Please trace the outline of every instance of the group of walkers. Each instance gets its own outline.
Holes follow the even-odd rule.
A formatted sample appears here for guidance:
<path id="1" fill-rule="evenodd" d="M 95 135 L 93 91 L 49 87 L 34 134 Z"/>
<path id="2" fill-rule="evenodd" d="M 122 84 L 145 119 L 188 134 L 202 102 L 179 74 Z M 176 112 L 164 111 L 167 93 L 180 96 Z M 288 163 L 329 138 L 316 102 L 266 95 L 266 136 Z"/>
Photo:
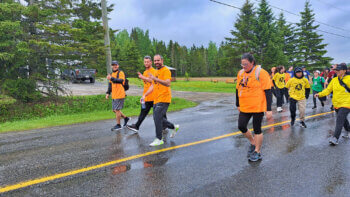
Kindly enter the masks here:
<path id="1" fill-rule="evenodd" d="M 297 105 L 299 110 L 300 126 L 306 129 L 305 118 L 306 101 L 309 97 L 312 83 L 313 99 L 313 109 L 317 108 L 316 99 L 317 97 L 320 101 L 323 108 L 326 95 L 332 94 L 332 110 L 334 108 L 337 114 L 336 126 L 334 134 L 329 140 L 330 145 L 337 145 L 343 126 L 347 132 L 342 136 L 349 139 L 350 125 L 347 116 L 350 112 L 350 72 L 348 67 L 343 63 L 331 66 L 332 72 L 327 67 L 322 73 L 318 70 L 314 71 L 314 77 L 307 71 L 305 66 L 301 67 L 296 67 L 293 71 L 293 67 L 289 67 L 287 72 L 283 66 L 273 67 L 270 74 L 260 66 L 256 64 L 253 54 L 248 53 L 242 54 L 241 62 L 242 70 L 240 70 L 237 76 L 236 97 L 236 105 L 239 112 L 238 127 L 245 137 L 249 140 L 250 144 L 247 155 L 249 160 L 254 162 L 262 159 L 261 152 L 261 147 L 263 139 L 263 135 L 261 131 L 261 126 L 264 114 L 265 113 L 268 120 L 272 115 L 271 107 L 272 103 L 272 95 L 276 96 L 277 104 L 277 112 L 283 111 L 284 97 L 289 104 L 289 108 L 291 117 L 291 126 L 295 125 Z M 253 116 L 253 127 L 254 135 L 247 128 L 248 122 Z M 321 76 L 327 76 L 326 79 Z"/>
<path id="2" fill-rule="evenodd" d="M 284 66 L 279 66 L 276 68 L 272 68 L 270 74 L 264 69 L 261 66 L 257 65 L 253 55 L 249 53 L 242 54 L 241 63 L 242 70 L 238 71 L 236 90 L 236 105 L 239 112 L 238 124 L 238 128 L 249 141 L 250 143 L 247 156 L 249 160 L 254 162 L 262 159 L 261 148 L 263 141 L 263 135 L 261 127 L 264 115 L 269 119 L 272 118 L 272 110 L 273 94 L 276 98 L 277 102 L 277 112 L 283 111 L 282 107 L 285 103 L 289 103 L 289 107 L 291 119 L 291 126 L 294 126 L 296 118 L 296 111 L 299 110 L 300 127 L 306 128 L 305 119 L 305 112 L 307 100 L 312 86 L 314 110 L 317 106 L 316 99 L 318 98 L 323 108 L 327 95 L 332 94 L 333 106 L 337 114 L 336 126 L 334 134 L 329 140 L 330 145 L 337 145 L 343 126 L 347 132 L 343 137 L 349 138 L 350 126 L 346 116 L 350 113 L 350 72 L 345 63 L 337 65 L 333 65 L 331 69 L 325 68 L 322 74 L 319 70 L 315 70 L 312 78 L 305 66 L 296 68 L 290 67 L 287 72 Z M 106 96 L 107 100 L 112 94 L 112 106 L 116 116 L 116 124 L 111 130 L 119 130 L 123 128 L 120 124 L 120 118 L 124 119 L 124 126 L 133 131 L 138 132 L 142 123 L 152 108 L 156 134 L 156 138 L 149 146 L 158 146 L 164 144 L 163 131 L 167 129 L 171 130 L 170 137 L 174 137 L 180 126 L 176 125 L 168 121 L 166 114 L 168 108 L 171 101 L 171 71 L 164 65 L 162 55 L 156 54 L 153 59 L 156 70 L 152 66 L 152 59 L 149 55 L 144 57 L 144 62 L 145 70 L 142 74 L 138 72 L 138 77 L 143 80 L 144 86 L 143 94 L 140 101 L 141 105 L 141 111 L 136 123 L 131 125 L 127 124 L 130 119 L 121 112 L 124 104 L 125 94 L 124 86 L 127 81 L 123 72 L 119 69 L 119 65 L 117 61 L 112 61 L 112 68 L 113 72 L 107 76 L 109 83 L 109 87 Z M 248 130 L 247 126 L 251 118 L 253 119 L 253 129 L 254 133 Z"/>
<path id="3" fill-rule="evenodd" d="M 127 80 L 123 71 L 119 70 L 119 65 L 117 61 L 112 61 L 112 69 L 113 73 L 107 76 L 107 80 L 109 80 L 109 87 L 106 96 L 107 100 L 112 93 L 112 108 L 116 115 L 116 120 L 117 124 L 112 129 L 113 132 L 123 128 L 120 124 L 121 117 L 124 118 L 124 124 L 123 126 L 137 133 L 143 121 L 146 117 L 151 109 L 153 108 L 153 116 L 156 133 L 156 137 L 150 146 L 158 146 L 164 144 L 163 134 L 163 130 L 168 129 L 171 131 L 170 137 L 174 137 L 179 128 L 179 125 L 175 125 L 167 120 L 166 113 L 171 102 L 171 71 L 164 65 L 162 56 L 158 54 L 154 56 L 154 64 L 156 69 L 153 68 L 152 63 L 152 59 L 149 55 L 144 57 L 144 63 L 145 69 L 144 74 L 138 73 L 138 77 L 144 82 L 144 89 L 143 94 L 140 100 L 141 106 L 141 111 L 136 123 L 131 125 L 127 125 L 130 118 L 125 116 L 121 111 L 124 105 L 125 95 L 125 90 L 124 86 Z"/>

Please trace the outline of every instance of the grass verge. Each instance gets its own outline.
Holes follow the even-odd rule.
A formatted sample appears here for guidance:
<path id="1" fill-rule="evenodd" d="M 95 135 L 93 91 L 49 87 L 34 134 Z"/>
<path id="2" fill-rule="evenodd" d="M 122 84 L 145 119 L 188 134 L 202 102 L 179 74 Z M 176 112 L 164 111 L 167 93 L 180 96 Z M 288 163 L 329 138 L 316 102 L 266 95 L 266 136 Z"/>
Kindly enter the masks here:
<path id="1" fill-rule="evenodd" d="M 25 120 L 9 121 L 11 122 L 0 123 L 0 133 L 8 132 L 13 131 L 20 131 L 27 130 L 44 128 L 56 126 L 70 125 L 73 124 L 91 122 L 102 120 L 110 119 L 114 119 L 115 117 L 114 113 L 110 110 L 103 109 L 91 112 L 86 112 L 70 114 L 58 114 L 50 116 Z M 196 106 L 197 104 L 194 102 L 190 101 L 180 98 L 173 98 L 170 106 L 168 111 L 175 111 Z M 131 105 L 130 107 L 126 107 L 122 110 L 125 115 L 130 116 L 135 116 L 139 114 L 140 110 L 140 105 Z M 132 100 L 139 100 L 140 96 L 135 98 L 132 98 Z M 133 96 L 127 96 L 130 98 Z"/>
<path id="2" fill-rule="evenodd" d="M 210 81 L 186 81 L 178 80 L 176 81 L 171 83 L 171 89 L 177 91 L 181 91 L 202 92 L 206 92 L 227 93 L 233 93 L 235 90 L 236 84 L 221 82 L 223 81 L 219 81 L 215 83 Z M 143 87 L 143 83 L 140 79 L 136 78 L 129 78 L 129 83 L 133 85 L 136 85 L 140 87 Z"/>

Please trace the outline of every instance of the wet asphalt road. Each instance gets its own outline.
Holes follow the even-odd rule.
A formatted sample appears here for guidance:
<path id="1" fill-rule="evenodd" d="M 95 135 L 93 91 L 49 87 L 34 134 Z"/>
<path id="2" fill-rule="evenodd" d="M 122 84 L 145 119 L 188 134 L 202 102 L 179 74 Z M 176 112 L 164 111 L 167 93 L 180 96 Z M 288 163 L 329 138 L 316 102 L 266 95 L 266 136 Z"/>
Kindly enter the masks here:
<path id="1" fill-rule="evenodd" d="M 292 128 L 287 124 L 266 129 L 262 151 L 263 161 L 256 163 L 249 163 L 246 156 L 248 141 L 240 135 L 182 148 L 176 149 L 73 175 L 0 194 L 0 196 L 350 196 L 350 140 L 342 139 L 337 147 L 330 147 L 327 140 L 335 125 L 335 114 L 329 114 L 305 120 L 308 128 L 300 128 L 297 124 Z M 141 127 L 139 134 L 134 134 L 126 129 L 119 132 L 111 132 L 110 128 L 115 124 L 113 120 L 21 132 L 15 132 L 0 134 L 0 187 L 95 165 L 159 149 L 193 142 L 218 136 L 237 131 L 238 112 L 233 108 L 233 96 L 220 98 L 220 100 L 204 102 L 194 108 L 168 114 L 168 119 L 181 126 L 175 139 L 167 138 L 165 145 L 159 148 L 154 148 L 147 146 L 155 137 L 153 119 L 149 116 Z M 263 125 L 289 120 L 288 105 L 282 113 L 274 113 L 274 121 Z M 310 98 L 306 114 L 310 115 L 329 111 L 329 105 L 312 111 Z"/>

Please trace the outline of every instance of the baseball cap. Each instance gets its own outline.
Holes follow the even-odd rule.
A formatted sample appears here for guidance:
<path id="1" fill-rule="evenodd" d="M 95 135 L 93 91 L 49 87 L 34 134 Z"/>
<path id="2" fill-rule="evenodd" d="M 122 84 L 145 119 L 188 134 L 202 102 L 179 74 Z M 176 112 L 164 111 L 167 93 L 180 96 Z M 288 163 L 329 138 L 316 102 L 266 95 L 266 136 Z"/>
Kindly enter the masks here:
<path id="1" fill-rule="evenodd" d="M 313 71 L 319 74 L 322 73 L 318 70 Z"/>
<path id="2" fill-rule="evenodd" d="M 119 65 L 118 62 L 119 61 L 113 61 L 112 60 L 111 65 Z"/>
<path id="3" fill-rule="evenodd" d="M 345 63 L 341 63 L 340 65 L 339 63 L 335 69 L 336 70 L 347 70 L 347 67 Z"/>
<path id="4" fill-rule="evenodd" d="M 295 68 L 295 73 L 299 72 L 303 72 L 303 71 L 300 67 L 296 67 L 298 68 Z"/>

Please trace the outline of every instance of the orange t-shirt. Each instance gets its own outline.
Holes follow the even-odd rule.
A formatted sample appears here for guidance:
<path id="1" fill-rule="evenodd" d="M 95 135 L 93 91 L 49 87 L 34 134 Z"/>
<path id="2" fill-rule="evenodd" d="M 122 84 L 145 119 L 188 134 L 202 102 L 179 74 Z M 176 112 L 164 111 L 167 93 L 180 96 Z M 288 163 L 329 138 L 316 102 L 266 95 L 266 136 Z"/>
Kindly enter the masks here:
<path id="1" fill-rule="evenodd" d="M 292 76 L 288 73 L 285 73 L 285 82 L 287 83 L 291 77 Z"/>
<path id="2" fill-rule="evenodd" d="M 153 75 L 154 76 L 156 76 L 156 72 L 157 72 L 152 66 L 149 70 L 145 70 L 143 73 L 143 77 L 144 76 L 148 78 L 150 76 L 149 73 Z M 146 93 L 152 84 L 153 83 L 154 85 L 153 81 L 152 83 L 144 81 L 144 85 L 143 96 Z M 147 102 L 154 101 L 154 91 L 152 92 L 146 97 L 145 96 L 145 101 Z"/>
<path id="3" fill-rule="evenodd" d="M 112 99 L 121 99 L 125 98 L 125 92 L 124 88 L 122 84 L 118 83 L 114 83 L 111 81 L 108 82 L 112 84 Z M 110 75 L 114 78 L 117 78 L 117 73 L 120 72 L 119 75 L 119 79 L 124 79 L 123 84 L 125 83 L 125 76 L 123 71 L 118 71 L 114 72 Z"/>
<path id="4" fill-rule="evenodd" d="M 267 103 L 264 90 L 271 89 L 271 80 L 268 72 L 263 69 L 260 70 L 259 80 L 257 80 L 255 74 L 256 67 L 249 73 L 243 72 L 242 76 L 239 72 L 237 79 L 237 85 L 236 87 L 238 91 L 239 103 L 241 112 L 250 113 L 256 113 L 265 112 L 267 109 Z"/>
<path id="5" fill-rule="evenodd" d="M 154 81 L 154 104 L 159 103 L 171 103 L 171 91 L 170 87 L 167 87 Z M 163 80 L 167 80 L 167 79 L 171 80 L 171 73 L 169 69 L 166 67 L 164 66 L 158 70 L 157 71 L 155 76 L 159 79 Z"/>

